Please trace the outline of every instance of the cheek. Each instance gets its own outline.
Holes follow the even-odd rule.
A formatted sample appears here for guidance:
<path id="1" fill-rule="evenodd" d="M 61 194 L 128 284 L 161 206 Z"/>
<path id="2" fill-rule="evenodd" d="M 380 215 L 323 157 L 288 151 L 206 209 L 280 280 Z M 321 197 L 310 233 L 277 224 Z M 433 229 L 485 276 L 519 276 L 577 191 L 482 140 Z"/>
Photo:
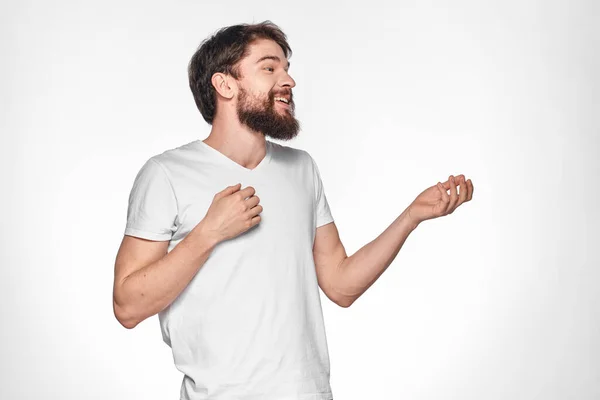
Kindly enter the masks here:
<path id="1" fill-rule="evenodd" d="M 258 80 L 253 87 L 254 94 L 256 98 L 259 98 L 263 100 L 271 95 L 274 89 L 274 84 L 273 86 L 272 82 L 262 81 Z"/>
<path id="2" fill-rule="evenodd" d="M 271 105 L 273 102 L 274 95 L 273 92 L 269 91 L 267 91 L 262 93 L 261 94 L 261 98 L 260 96 L 261 102 L 265 105 Z"/>
<path id="3" fill-rule="evenodd" d="M 263 88 L 259 88 L 255 87 L 252 91 L 251 93 L 252 97 L 255 101 L 264 102 L 268 102 L 270 98 L 271 94 L 270 88 L 267 87 Z"/>

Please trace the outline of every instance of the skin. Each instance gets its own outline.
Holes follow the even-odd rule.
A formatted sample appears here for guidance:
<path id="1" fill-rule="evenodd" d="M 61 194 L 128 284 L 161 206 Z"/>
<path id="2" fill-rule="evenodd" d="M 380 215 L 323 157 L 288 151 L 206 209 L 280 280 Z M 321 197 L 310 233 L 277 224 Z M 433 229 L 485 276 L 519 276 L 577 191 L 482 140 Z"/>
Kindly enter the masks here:
<path id="1" fill-rule="evenodd" d="M 176 299 L 203 265 L 216 245 L 242 233 L 259 223 L 262 210 L 259 197 L 252 186 L 244 188 L 237 184 L 216 193 L 206 215 L 178 245 L 167 253 L 169 241 L 153 241 L 131 236 L 124 236 L 115 261 L 115 274 L 113 290 L 113 307 L 116 318 L 124 327 L 131 329 L 147 318 L 163 310 Z M 377 237 L 350 256 L 347 255 L 334 222 L 317 228 L 313 250 L 318 284 L 328 298 L 341 307 L 348 307 L 372 285 L 394 260 L 409 234 L 423 222 L 451 214 L 464 203 L 471 201 L 473 194 L 473 183 L 462 174 L 427 188 Z M 246 91 L 252 104 L 263 104 L 271 90 L 277 94 L 289 93 L 296 84 L 289 73 L 289 65 L 282 50 L 274 41 L 258 40 L 250 45 L 250 54 L 239 63 L 242 77 L 238 80 L 226 74 L 215 73 L 211 81 L 217 93 L 217 110 L 210 135 L 203 141 L 245 168 L 254 169 L 266 155 L 265 136 L 240 123 L 237 115 L 238 95 L 242 89 Z M 281 115 L 291 117 L 294 113 L 292 108 L 276 103 L 275 108 Z M 257 63 L 264 56 L 271 57 Z"/>
<path id="2" fill-rule="evenodd" d="M 462 174 L 455 178 L 452 174 L 445 183 L 439 182 L 423 191 L 399 217 L 381 234 L 351 256 L 347 255 L 334 221 L 317 229 L 313 251 L 319 286 L 329 299 L 343 307 L 348 307 L 372 285 L 394 260 L 409 234 L 425 221 L 451 214 L 462 204 L 471 200 L 473 195 L 473 183 Z M 212 81 L 219 95 L 218 106 L 219 118 L 205 142 L 245 167 L 254 168 L 266 154 L 265 148 L 264 135 L 250 130 L 239 123 L 235 112 L 237 95 L 241 85 L 258 99 L 264 99 L 270 91 L 281 92 L 294 87 L 295 83 L 289 73 L 289 65 L 285 59 L 282 49 L 274 42 L 269 40 L 260 40 L 251 46 L 250 55 L 240 63 L 243 78 L 239 82 L 226 74 L 215 74 Z M 255 62 L 264 56 L 276 56 L 280 61 L 269 60 L 259 63 Z M 286 108 L 276 104 L 276 108 L 283 113 L 287 112 Z M 460 186 L 460 197 L 457 192 L 457 186 Z"/>
<path id="3" fill-rule="evenodd" d="M 168 253 L 169 241 L 155 241 L 124 235 L 115 262 L 113 293 L 113 308 L 116 319 L 126 328 L 132 329 L 145 319 L 162 311 L 178 297 L 205 262 L 217 244 L 245 232 L 260 222 L 261 205 L 253 187 L 243 188 L 238 184 L 223 189 L 215 195 L 206 215 L 183 240 Z M 245 168 L 254 169 L 266 155 L 266 140 L 264 134 L 252 130 L 240 123 L 237 115 L 238 97 L 241 90 L 245 89 L 249 96 L 248 101 L 259 106 L 267 97 L 270 90 L 287 96 L 296 83 L 287 72 L 289 64 L 282 50 L 275 42 L 260 40 L 250 45 L 250 54 L 239 63 L 242 79 L 237 80 L 231 76 L 220 73 L 213 74 L 211 81 L 217 93 L 217 110 L 210 135 L 203 141 Z M 281 104 L 275 104 L 275 110 L 284 117 L 292 113 L 292 109 Z M 257 62 L 263 55 L 279 59 L 267 59 Z"/>
<path id="4" fill-rule="evenodd" d="M 409 235 L 424 221 L 452 214 L 460 205 L 471 200 L 473 195 L 473 183 L 462 174 L 455 178 L 452 174 L 445 183 L 439 182 L 424 191 L 378 236 L 348 258 L 334 222 L 317 228 L 316 236 L 313 251 L 319 285 L 330 299 L 342 307 L 349 307 L 378 279 L 396 257 Z M 457 184 L 459 186 L 460 196 L 457 190 Z"/>
<path id="5" fill-rule="evenodd" d="M 280 46 L 270 40 L 259 40 L 250 45 L 249 55 L 241 61 L 239 67 L 242 77 L 239 81 L 229 75 L 221 73 L 215 73 L 211 81 L 217 92 L 217 112 L 209 135 L 204 142 L 222 153 L 245 168 L 254 169 L 266 155 L 266 139 L 262 133 L 253 131 L 239 122 L 236 109 L 238 96 L 241 88 L 245 89 L 251 97 L 255 97 L 257 104 L 268 96 L 269 91 L 273 91 L 277 94 L 282 94 L 290 91 L 296 84 L 288 72 L 289 64 Z M 276 101 L 275 109 L 283 115 L 290 112 L 288 107 Z M 266 55 L 276 57 L 280 60 L 266 59 L 257 63 L 258 60 Z"/>

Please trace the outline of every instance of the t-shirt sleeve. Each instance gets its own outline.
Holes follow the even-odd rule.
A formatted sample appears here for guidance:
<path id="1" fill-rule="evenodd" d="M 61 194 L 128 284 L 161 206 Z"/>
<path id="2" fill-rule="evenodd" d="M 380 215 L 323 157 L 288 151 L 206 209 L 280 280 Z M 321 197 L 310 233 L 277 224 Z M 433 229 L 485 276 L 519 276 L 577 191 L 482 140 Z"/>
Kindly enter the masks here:
<path id="1" fill-rule="evenodd" d="M 312 156 L 310 158 L 312 162 L 313 168 L 313 176 L 315 188 L 315 193 L 316 197 L 315 202 L 316 206 L 315 210 L 316 216 L 316 226 L 317 228 L 321 226 L 334 221 L 334 219 L 325 193 L 323 181 L 322 181 L 319 169 Z"/>
<path id="2" fill-rule="evenodd" d="M 135 179 L 129 197 L 126 226 L 124 234 L 151 240 L 162 241 L 170 240 L 176 229 L 175 223 L 177 215 L 177 202 L 172 186 L 162 166 L 158 161 L 151 158 L 142 166 Z"/>

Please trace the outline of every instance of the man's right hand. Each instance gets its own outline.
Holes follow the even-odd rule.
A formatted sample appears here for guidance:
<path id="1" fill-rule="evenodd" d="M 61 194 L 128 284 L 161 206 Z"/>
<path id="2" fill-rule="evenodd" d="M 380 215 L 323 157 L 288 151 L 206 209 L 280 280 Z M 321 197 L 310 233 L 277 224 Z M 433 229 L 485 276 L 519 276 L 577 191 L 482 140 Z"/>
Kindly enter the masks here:
<path id="1" fill-rule="evenodd" d="M 260 214 L 263 210 L 262 206 L 258 204 L 260 200 L 255 194 L 255 189 L 250 186 L 240 190 L 241 184 L 239 183 L 233 186 L 230 186 L 215 195 L 211 204 L 202 222 L 203 227 L 203 231 L 214 239 L 216 243 L 233 238 L 248 230 L 258 224 L 261 219 Z"/>

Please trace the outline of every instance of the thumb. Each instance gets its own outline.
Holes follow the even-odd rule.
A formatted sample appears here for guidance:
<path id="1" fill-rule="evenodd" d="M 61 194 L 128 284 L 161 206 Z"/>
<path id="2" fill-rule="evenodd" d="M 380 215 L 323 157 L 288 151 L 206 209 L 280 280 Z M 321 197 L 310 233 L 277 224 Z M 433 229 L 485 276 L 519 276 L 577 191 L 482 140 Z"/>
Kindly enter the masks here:
<path id="1" fill-rule="evenodd" d="M 238 184 L 231 186 L 226 187 L 225 189 L 217 193 L 216 197 L 220 198 L 223 197 L 227 196 L 235 192 L 240 189 L 241 185 L 241 183 L 238 183 Z"/>

